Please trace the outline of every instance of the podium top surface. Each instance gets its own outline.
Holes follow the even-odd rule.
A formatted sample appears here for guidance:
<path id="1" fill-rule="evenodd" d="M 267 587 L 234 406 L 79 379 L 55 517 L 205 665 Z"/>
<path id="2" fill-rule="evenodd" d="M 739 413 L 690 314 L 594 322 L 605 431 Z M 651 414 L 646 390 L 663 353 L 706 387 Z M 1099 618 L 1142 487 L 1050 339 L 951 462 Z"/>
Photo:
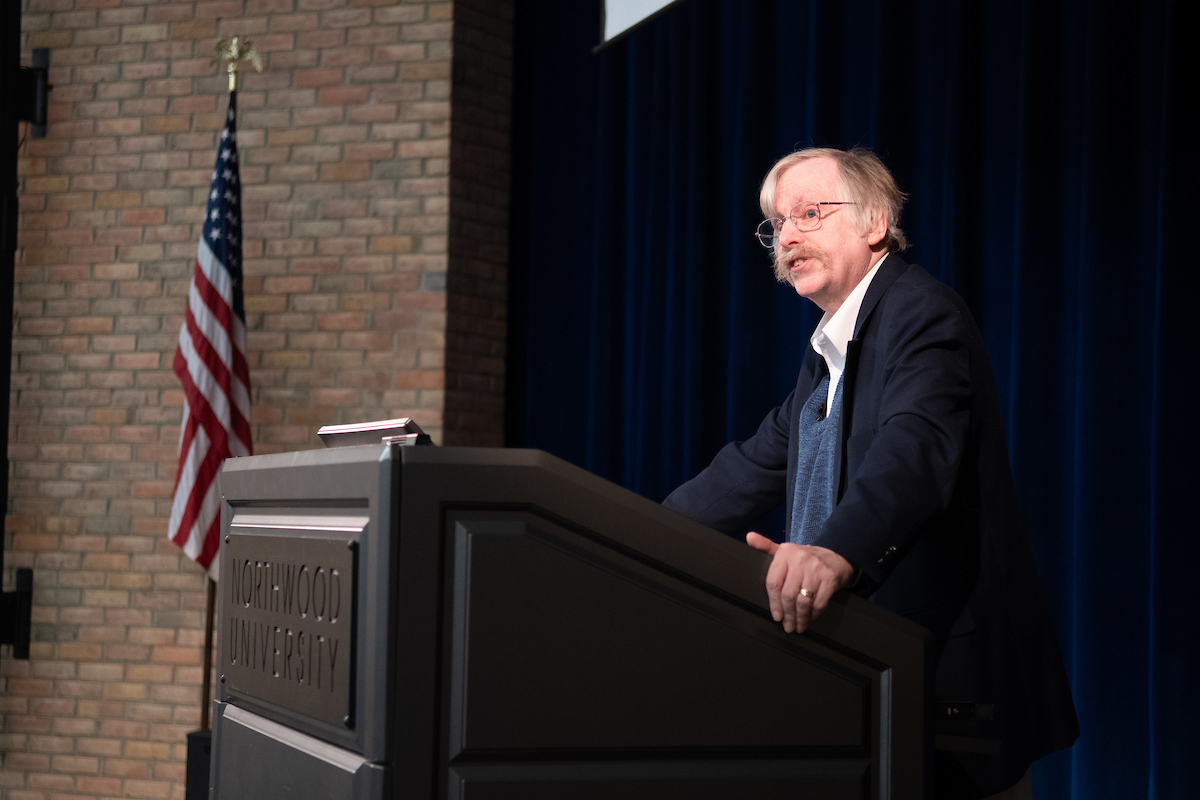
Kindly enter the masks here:
<path id="1" fill-rule="evenodd" d="M 439 502 L 476 503 L 501 502 L 535 507 L 554 516 L 571 517 L 582 511 L 588 515 L 589 527 L 615 544 L 676 572 L 682 572 L 724 594 L 770 614 L 764 584 L 771 556 L 546 452 L 532 449 L 428 446 L 406 447 L 373 444 L 232 458 L 225 461 L 223 491 L 229 503 L 287 499 L 290 479 L 263 482 L 252 477 L 294 470 L 319 470 L 331 496 L 344 492 L 362 492 L 361 473 L 340 468 L 399 462 L 401 483 L 419 495 L 451 488 L 451 497 L 441 497 Z M 809 627 L 812 634 L 836 639 L 845 613 L 872 620 L 893 635 L 926 643 L 932 641 L 929 631 L 844 590 L 835 596 L 824 614 Z M 314 500 L 309 491 L 301 490 L 295 499 Z"/>

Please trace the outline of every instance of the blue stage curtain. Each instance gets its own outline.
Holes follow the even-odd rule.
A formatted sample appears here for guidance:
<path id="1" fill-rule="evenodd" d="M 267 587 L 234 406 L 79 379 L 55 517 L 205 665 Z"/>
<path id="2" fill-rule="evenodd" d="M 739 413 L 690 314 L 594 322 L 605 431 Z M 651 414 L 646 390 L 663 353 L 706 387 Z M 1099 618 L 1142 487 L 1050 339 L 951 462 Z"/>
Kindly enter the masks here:
<path id="1" fill-rule="evenodd" d="M 879 153 L 912 198 L 902 223 L 914 245 L 906 256 L 958 289 L 972 307 L 988 344 L 1005 410 L 1015 476 L 1071 676 L 1083 733 L 1075 748 L 1042 761 L 1036 772 L 1038 798 L 1178 798 L 1192 795 L 1188 760 L 1199 751 L 1197 662 L 1200 601 L 1186 574 L 1195 537 L 1199 446 L 1192 375 L 1200 366 L 1190 307 L 1199 295 L 1195 184 L 1200 172 L 1185 111 L 1198 100 L 1194 3 L 1048 0 L 801 2 L 690 0 L 597 55 L 600 7 L 594 2 L 518 0 L 516 33 L 508 423 L 508 444 L 546 450 L 656 500 L 701 469 L 725 442 L 750 436 L 763 415 L 789 392 L 819 311 L 772 278 L 767 255 L 755 240 L 758 183 L 776 158 L 802 145 L 867 146 Z M 778 514 L 763 532 L 780 535 Z"/>

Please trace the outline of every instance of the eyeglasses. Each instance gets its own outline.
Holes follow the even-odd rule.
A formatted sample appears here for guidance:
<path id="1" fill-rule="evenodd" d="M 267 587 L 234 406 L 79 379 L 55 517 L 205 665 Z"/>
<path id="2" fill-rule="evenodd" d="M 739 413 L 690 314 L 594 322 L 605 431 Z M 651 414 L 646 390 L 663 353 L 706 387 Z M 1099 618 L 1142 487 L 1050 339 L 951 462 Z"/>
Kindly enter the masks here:
<path id="1" fill-rule="evenodd" d="M 821 205 L 843 205 L 856 203 L 848 201 L 802 201 L 792 208 L 786 219 L 775 217 L 763 220 L 757 228 L 756 235 L 762 245 L 770 249 L 775 248 L 785 222 L 791 222 L 796 229 L 801 232 L 813 231 L 821 226 Z"/>

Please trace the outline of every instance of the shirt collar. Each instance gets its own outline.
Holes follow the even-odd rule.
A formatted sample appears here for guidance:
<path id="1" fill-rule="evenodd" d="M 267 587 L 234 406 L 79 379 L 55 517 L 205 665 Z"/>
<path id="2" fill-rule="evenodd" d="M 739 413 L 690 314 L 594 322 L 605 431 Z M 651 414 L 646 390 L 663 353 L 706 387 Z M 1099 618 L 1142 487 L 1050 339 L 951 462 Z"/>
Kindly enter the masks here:
<path id="1" fill-rule="evenodd" d="M 859 312 L 866 293 L 880 266 L 886 258 L 886 252 L 859 282 L 834 314 L 825 313 L 810 339 L 810 343 L 815 351 L 824 357 L 831 372 L 840 372 L 844 367 L 848 342 L 852 339 Z"/>

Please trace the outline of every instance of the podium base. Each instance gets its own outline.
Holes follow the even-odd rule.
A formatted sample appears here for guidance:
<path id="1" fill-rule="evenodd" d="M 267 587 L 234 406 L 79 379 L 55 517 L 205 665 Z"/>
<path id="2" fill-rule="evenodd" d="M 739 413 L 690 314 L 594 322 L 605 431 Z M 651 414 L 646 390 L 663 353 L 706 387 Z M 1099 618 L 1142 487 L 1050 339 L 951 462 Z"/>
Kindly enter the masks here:
<path id="1" fill-rule="evenodd" d="M 188 744 L 185 795 L 186 800 L 207 800 L 209 793 L 209 787 L 211 756 L 211 730 L 190 732 L 186 735 Z"/>

